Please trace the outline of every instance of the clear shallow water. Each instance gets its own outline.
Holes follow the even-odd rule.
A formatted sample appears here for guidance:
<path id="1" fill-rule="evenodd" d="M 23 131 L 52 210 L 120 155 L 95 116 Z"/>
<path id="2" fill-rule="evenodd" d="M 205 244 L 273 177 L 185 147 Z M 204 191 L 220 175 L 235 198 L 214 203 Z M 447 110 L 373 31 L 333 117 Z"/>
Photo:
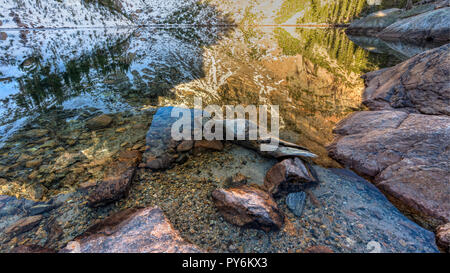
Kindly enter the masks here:
<path id="1" fill-rule="evenodd" d="M 207 28 L 150 28 L 136 29 L 122 28 L 118 29 L 87 29 L 23 31 L 9 31 L 1 33 L 0 50 L 0 168 L 0 193 L 35 199 L 45 199 L 58 193 L 77 189 L 80 183 L 100 179 L 111 156 L 123 149 L 140 149 L 145 141 L 145 136 L 156 108 L 167 105 L 192 106 L 194 96 L 202 96 L 204 104 L 271 104 L 280 105 L 282 132 L 282 138 L 306 146 L 319 155 L 317 163 L 327 166 L 338 166 L 326 154 L 324 146 L 332 140 L 332 130 L 335 124 L 349 113 L 360 109 L 363 81 L 359 78 L 362 73 L 393 65 L 408 57 L 408 46 L 400 45 L 375 50 L 367 40 L 354 39 L 361 47 L 350 40 L 341 29 L 252 28 L 242 29 Z M 96 131 L 86 129 L 86 121 L 102 113 L 110 114 L 114 121 L 107 129 Z M 412 52 L 419 52 L 425 48 L 415 47 Z"/>

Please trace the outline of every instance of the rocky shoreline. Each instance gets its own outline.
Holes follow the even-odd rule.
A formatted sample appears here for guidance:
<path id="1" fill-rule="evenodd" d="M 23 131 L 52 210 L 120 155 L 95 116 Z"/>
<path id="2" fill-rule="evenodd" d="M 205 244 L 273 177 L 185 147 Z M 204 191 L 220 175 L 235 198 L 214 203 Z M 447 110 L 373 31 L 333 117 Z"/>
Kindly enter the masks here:
<path id="1" fill-rule="evenodd" d="M 370 183 L 348 170 L 328 169 L 308 163 L 295 154 L 285 159 L 274 160 L 236 143 L 220 143 L 200 141 L 201 145 L 195 143 L 176 145 L 174 154 L 171 142 L 161 142 L 165 147 L 157 147 L 163 152 L 155 159 L 170 156 L 175 158 L 164 169 L 154 168 L 145 160 L 141 162 L 140 152 L 129 148 L 121 151 L 106 170 L 107 175 L 96 183 L 81 184 L 77 191 L 59 195 L 46 202 L 39 202 L 11 197 L 0 197 L 0 222 L 6 224 L 0 228 L 2 251 L 9 252 L 228 252 L 437 252 L 433 234 L 405 217 Z M 152 124 L 159 125 L 158 120 L 168 111 L 160 110 L 152 118 Z M 152 136 L 155 129 L 151 126 L 147 136 Z M 96 130 L 103 130 L 106 123 L 102 123 Z M 176 162 L 184 153 L 186 160 Z M 267 166 L 255 173 L 253 169 Z M 94 118 L 97 122 L 106 118 Z"/>
<path id="2" fill-rule="evenodd" d="M 365 75 L 366 88 L 363 94 L 363 103 L 370 111 L 356 112 L 340 122 L 335 129 L 336 138 L 328 148 L 330 156 L 363 176 L 372 178 L 375 185 L 381 189 L 397 207 L 422 225 L 432 230 L 443 232 L 445 226 L 450 220 L 450 164 L 449 144 L 450 134 L 450 74 L 449 69 L 450 45 L 449 44 L 421 53 L 394 67 L 372 72 Z M 448 250 L 448 245 L 443 246 L 443 240 L 438 239 L 443 249 Z"/>
<path id="3" fill-rule="evenodd" d="M 395 8 L 379 11 L 362 18 L 351 23 L 346 32 L 351 35 L 356 35 L 375 36 L 384 40 L 393 41 L 401 39 L 401 40 L 416 43 L 420 43 L 425 41 L 439 43 L 441 44 L 450 42 L 450 2 L 447 0 L 438 0 L 431 3 L 427 3 L 415 6 L 407 10 Z"/>

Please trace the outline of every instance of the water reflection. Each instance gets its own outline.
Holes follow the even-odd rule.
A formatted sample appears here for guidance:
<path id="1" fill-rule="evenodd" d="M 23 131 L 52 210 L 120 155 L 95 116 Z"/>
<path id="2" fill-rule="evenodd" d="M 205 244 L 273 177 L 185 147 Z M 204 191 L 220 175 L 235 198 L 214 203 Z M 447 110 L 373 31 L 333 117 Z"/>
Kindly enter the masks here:
<path id="1" fill-rule="evenodd" d="M 359 76 L 365 72 L 392 65 L 399 61 L 388 54 L 367 50 L 354 43 L 340 29 L 252 28 L 231 29 L 219 28 L 150 28 L 130 29 L 109 29 L 12 31 L 2 34 L 0 62 L 0 139 L 0 193 L 36 199 L 77 188 L 81 182 L 96 181 L 102 177 L 104 167 L 120 149 L 142 149 L 155 107 L 170 105 L 192 106 L 194 95 L 203 97 L 204 103 L 227 104 L 280 104 L 282 129 L 281 136 L 286 140 L 306 146 L 319 155 L 318 163 L 327 166 L 337 166 L 336 162 L 327 157 L 324 145 L 333 139 L 331 131 L 337 122 L 351 112 L 360 109 L 361 95 L 363 83 Z M 87 120 L 102 113 L 109 113 L 113 120 L 109 128 L 98 131 L 88 130 L 85 125 Z"/>

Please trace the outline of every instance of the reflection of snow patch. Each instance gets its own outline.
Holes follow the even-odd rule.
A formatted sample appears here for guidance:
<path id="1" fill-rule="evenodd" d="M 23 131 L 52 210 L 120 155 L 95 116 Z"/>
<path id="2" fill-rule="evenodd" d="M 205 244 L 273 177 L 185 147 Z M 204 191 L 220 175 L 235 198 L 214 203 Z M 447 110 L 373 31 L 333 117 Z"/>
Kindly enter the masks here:
<path id="1" fill-rule="evenodd" d="M 12 123 L 7 124 L 2 126 L 0 126 L 0 148 L 3 147 L 5 141 L 17 131 L 19 130 L 24 126 L 27 121 L 29 117 L 24 117 L 22 118 L 17 120 Z"/>

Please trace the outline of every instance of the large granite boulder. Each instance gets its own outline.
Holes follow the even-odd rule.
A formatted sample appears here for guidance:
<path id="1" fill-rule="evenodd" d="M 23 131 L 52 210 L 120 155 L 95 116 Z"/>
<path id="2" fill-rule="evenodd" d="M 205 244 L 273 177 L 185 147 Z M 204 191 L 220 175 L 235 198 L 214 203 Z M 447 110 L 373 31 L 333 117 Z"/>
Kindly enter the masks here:
<path id="1" fill-rule="evenodd" d="M 333 143 L 328 147 L 330 156 L 345 165 L 366 176 L 374 177 L 375 184 L 391 197 L 393 201 L 414 215 L 420 220 L 433 226 L 448 222 L 450 218 L 450 159 L 449 145 L 450 133 L 450 117 L 415 114 L 410 114 L 399 111 L 390 111 L 361 112 L 355 113 L 339 123 L 334 131 L 338 135 Z"/>
<path id="2" fill-rule="evenodd" d="M 450 43 L 443 46 L 421 53 L 408 60 L 393 67 L 371 72 L 363 76 L 367 87 L 363 95 L 363 103 L 372 110 L 391 109 L 395 109 L 399 108 L 404 111 L 428 114 L 441 114 L 450 115 L 450 73 L 449 69 L 450 65 Z"/>
<path id="3" fill-rule="evenodd" d="M 216 189 L 212 194 L 215 204 L 219 211 L 226 220 L 236 225 L 246 227 L 257 228 L 265 230 L 277 230 L 281 228 L 283 224 L 283 215 L 279 210 L 277 205 L 270 195 L 266 192 L 255 187 L 249 186 L 240 186 L 240 187 L 224 189 Z"/>
<path id="4" fill-rule="evenodd" d="M 403 10 L 395 8 L 384 10 L 375 12 L 365 17 L 358 20 L 353 21 L 347 29 L 346 32 L 350 34 L 358 35 L 373 35 L 375 34 L 397 21 L 401 14 Z"/>
<path id="5" fill-rule="evenodd" d="M 88 229 L 85 233 L 69 243 L 61 252 L 82 253 L 197 253 L 202 251 L 194 245 L 187 242 L 181 237 L 178 231 L 174 229 L 161 210 L 157 207 L 150 207 L 139 209 L 133 208 L 124 210 L 112 215 Z"/>
<path id="6" fill-rule="evenodd" d="M 445 7 L 423 13 L 416 16 L 407 17 L 388 26 L 378 34 L 378 37 L 388 40 L 398 40 L 398 39 L 416 42 L 421 41 L 448 42 L 450 41 L 450 7 Z"/>

